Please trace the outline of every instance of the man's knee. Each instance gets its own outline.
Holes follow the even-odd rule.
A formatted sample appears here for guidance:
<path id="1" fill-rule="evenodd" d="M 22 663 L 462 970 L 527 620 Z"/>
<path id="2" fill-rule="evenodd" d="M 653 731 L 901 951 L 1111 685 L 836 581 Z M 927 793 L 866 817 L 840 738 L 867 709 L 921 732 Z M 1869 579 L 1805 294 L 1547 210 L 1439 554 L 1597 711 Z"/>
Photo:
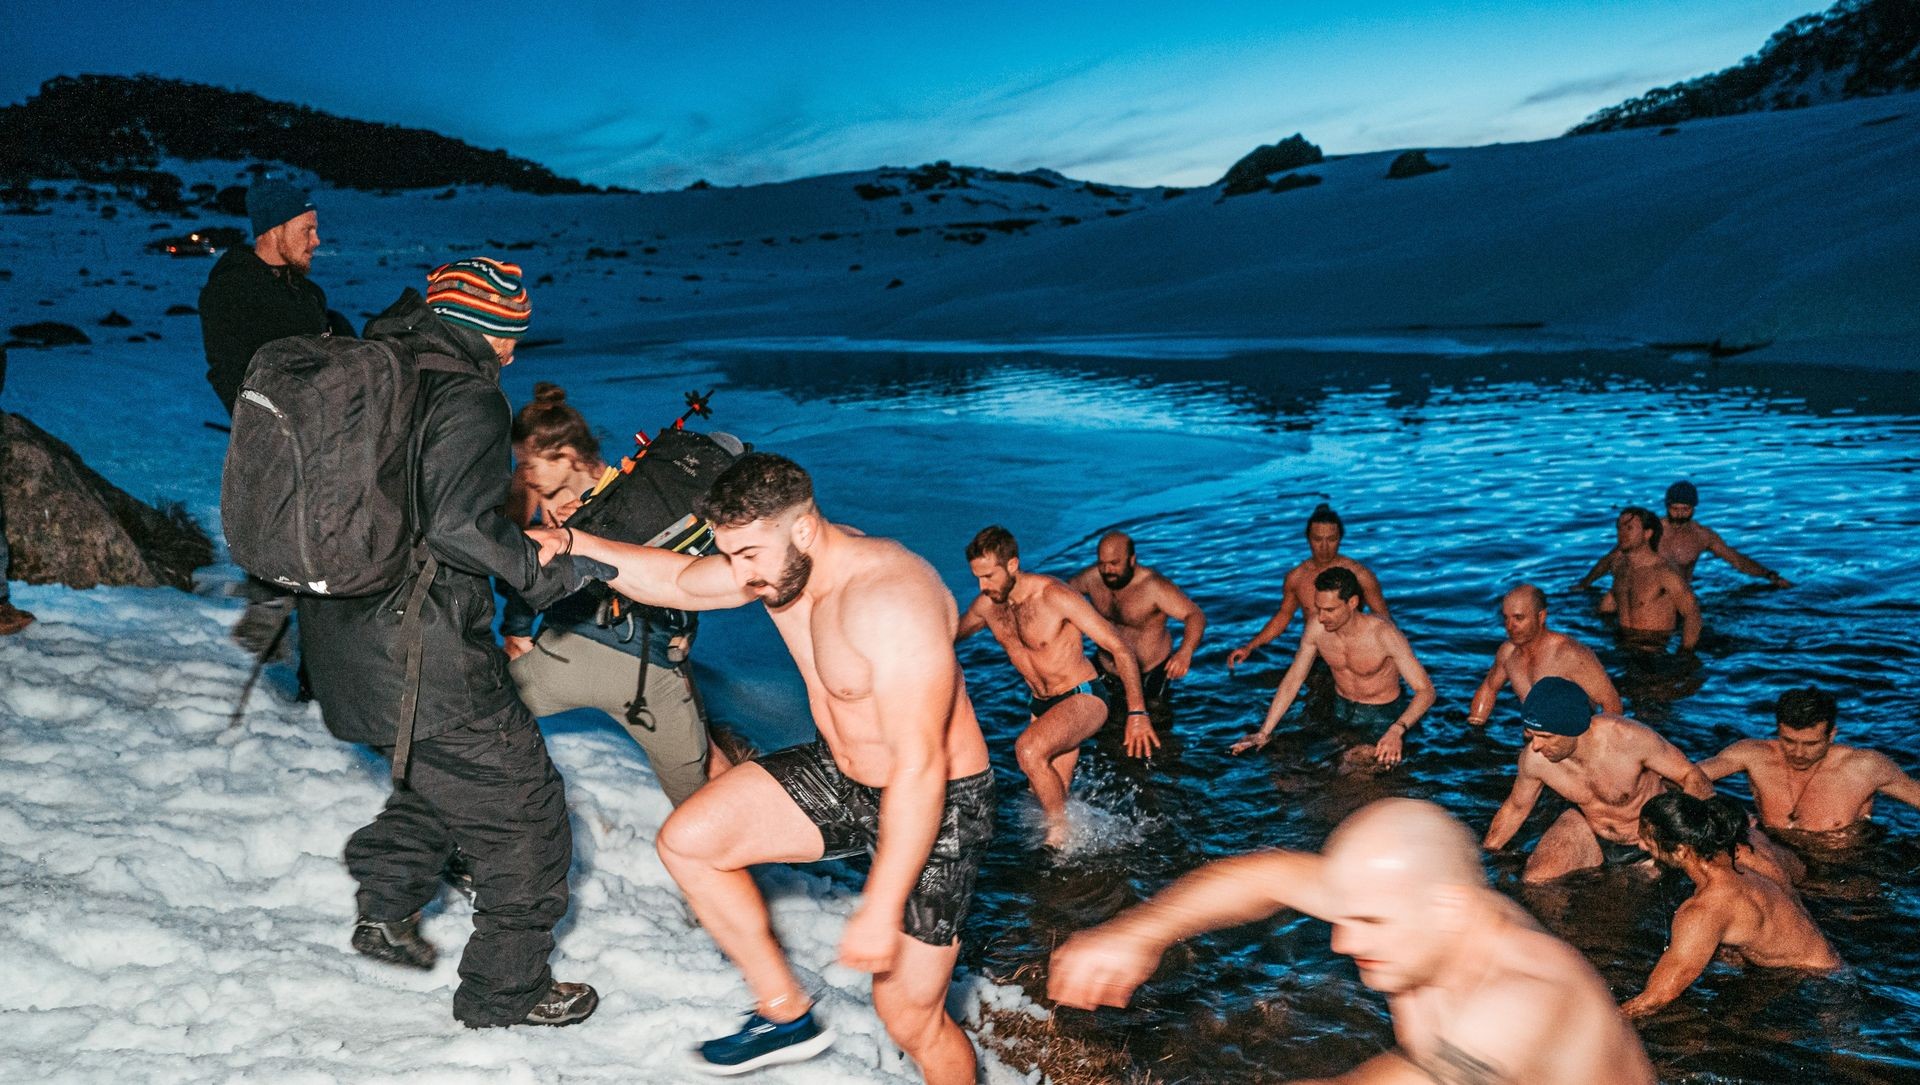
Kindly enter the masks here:
<path id="1" fill-rule="evenodd" d="M 683 805 L 669 815 L 656 836 L 656 849 L 663 861 L 671 868 L 677 864 L 714 866 L 729 845 L 712 820 L 703 816 L 699 805 Z"/>
<path id="2" fill-rule="evenodd" d="M 909 1055 L 924 1051 L 934 1045 L 943 1030 L 953 1025 L 945 1010 L 944 991 L 930 1001 L 897 993 L 889 998 L 876 991 L 876 1009 L 890 1038 Z"/>

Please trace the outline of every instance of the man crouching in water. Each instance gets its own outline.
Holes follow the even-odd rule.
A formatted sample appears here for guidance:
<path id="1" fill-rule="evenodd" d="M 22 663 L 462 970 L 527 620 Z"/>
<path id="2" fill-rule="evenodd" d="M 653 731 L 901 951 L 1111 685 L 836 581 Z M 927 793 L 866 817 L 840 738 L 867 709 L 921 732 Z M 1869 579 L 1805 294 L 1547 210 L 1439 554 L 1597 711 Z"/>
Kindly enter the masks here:
<path id="1" fill-rule="evenodd" d="M 703 1043 L 693 1056 L 698 1068 L 721 1075 L 812 1057 L 832 1043 L 771 931 L 767 907 L 748 870 L 755 864 L 873 855 L 864 893 L 843 934 L 838 962 L 874 975 L 874 1006 L 890 1034 L 935 1085 L 972 1085 L 977 1067 L 971 1044 L 945 1010 L 945 999 L 978 867 L 992 832 L 993 786 L 987 752 L 953 649 L 957 605 L 931 566 L 894 541 L 851 534 L 823 518 L 806 471 L 782 456 L 751 452 L 715 480 L 697 512 L 713 523 L 719 554 L 696 559 L 661 549 L 616 543 L 563 529 L 536 531 L 544 552 L 594 555 L 620 569 L 613 590 L 648 605 L 695 611 L 763 603 L 801 671 L 820 740 L 749 761 L 702 787 L 666 820 L 657 847 L 701 924 L 740 969 L 757 1003 L 740 1033 Z"/>
<path id="2" fill-rule="evenodd" d="M 1620 1014 L 1604 981 L 1578 951 L 1540 929 L 1517 905 L 1487 885 L 1472 840 L 1461 824 L 1432 803 L 1391 798 L 1364 807 L 1336 829 L 1321 855 L 1272 850 L 1220 861 L 1190 873 L 1151 900 L 1073 938 L 1053 954 L 1048 994 L 1061 1004 L 1089 1008 L 1125 1005 L 1174 942 L 1211 930 L 1264 919 L 1281 909 L 1293 909 L 1332 923 L 1333 950 L 1353 958 L 1365 985 L 1388 996 L 1398 1046 L 1339 1077 L 1337 1082 L 1385 1085 L 1653 1085 L 1656 1077 L 1632 1028 Z"/>
<path id="3" fill-rule="evenodd" d="M 1125 749 L 1129 756 L 1146 757 L 1160 744 L 1145 707 L 1138 663 L 1125 638 L 1080 595 L 1058 579 L 1021 570 L 1016 539 L 1005 528 L 995 525 L 981 530 L 964 551 L 982 591 L 962 616 L 954 639 L 960 640 L 988 627 L 1030 689 L 1028 725 L 1016 742 L 1015 753 L 1047 821 L 1045 847 L 1062 848 L 1068 839 L 1067 802 L 1081 744 L 1100 730 L 1109 716 L 1109 689 L 1085 654 L 1082 636 L 1092 639 L 1113 661 L 1126 702 Z"/>

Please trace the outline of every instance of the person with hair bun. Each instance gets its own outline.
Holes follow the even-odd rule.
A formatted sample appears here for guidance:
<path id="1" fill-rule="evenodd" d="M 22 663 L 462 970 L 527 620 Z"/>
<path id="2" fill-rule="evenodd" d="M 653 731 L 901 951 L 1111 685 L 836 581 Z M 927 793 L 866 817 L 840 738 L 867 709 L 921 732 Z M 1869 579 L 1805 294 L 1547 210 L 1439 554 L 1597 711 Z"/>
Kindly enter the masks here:
<path id="1" fill-rule="evenodd" d="M 623 601 L 620 614 L 603 624 L 605 591 L 591 587 L 560 600 L 539 615 L 510 593 L 501 624 L 510 672 L 528 708 L 539 718 L 582 707 L 599 708 L 620 723 L 644 750 L 669 800 L 677 806 L 709 779 L 731 765 L 713 742 L 688 659 L 698 620 L 690 613 Z M 533 400 L 518 411 L 510 431 L 516 467 L 508 509 L 521 526 L 561 526 L 610 472 L 591 427 L 558 385 L 543 381 L 535 385 Z"/>
<path id="2" fill-rule="evenodd" d="M 1718 952 L 1754 967 L 1830 972 L 1843 965 L 1792 889 L 1781 882 L 1735 864 L 1735 851 L 1748 843 L 1749 816 L 1740 805 L 1723 796 L 1703 800 L 1684 793 L 1668 792 L 1647 800 L 1640 814 L 1641 836 L 1658 863 L 1684 872 L 1696 883 L 1696 891 L 1675 913 L 1669 944 L 1653 970 L 1643 992 L 1621 1004 L 1629 1018 L 1651 1015 L 1676 1000 L 1700 975 Z"/>

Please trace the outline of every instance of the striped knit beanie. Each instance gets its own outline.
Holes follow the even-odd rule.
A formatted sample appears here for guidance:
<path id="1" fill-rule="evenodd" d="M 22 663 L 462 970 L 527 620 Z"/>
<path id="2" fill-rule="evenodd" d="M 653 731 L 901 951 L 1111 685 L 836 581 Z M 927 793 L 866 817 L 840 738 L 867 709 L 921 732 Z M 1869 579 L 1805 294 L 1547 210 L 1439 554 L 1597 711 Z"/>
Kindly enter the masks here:
<path id="1" fill-rule="evenodd" d="M 501 338 L 520 338 L 529 330 L 531 309 L 520 266 L 483 257 L 471 257 L 439 266 L 428 274 L 427 304 L 444 320 Z"/>

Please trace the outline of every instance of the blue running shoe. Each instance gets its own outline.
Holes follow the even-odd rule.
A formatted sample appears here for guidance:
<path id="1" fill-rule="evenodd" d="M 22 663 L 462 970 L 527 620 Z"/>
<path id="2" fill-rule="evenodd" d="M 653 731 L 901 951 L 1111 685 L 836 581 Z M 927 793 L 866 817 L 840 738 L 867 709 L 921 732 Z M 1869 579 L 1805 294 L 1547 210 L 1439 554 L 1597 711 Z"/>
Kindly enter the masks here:
<path id="1" fill-rule="evenodd" d="M 733 1035 L 704 1042 L 690 1054 L 695 1067 L 707 1073 L 720 1076 L 738 1075 L 773 1065 L 799 1062 L 817 1056 L 833 1043 L 835 1034 L 819 1025 L 810 1011 L 787 1023 L 771 1022 L 755 1012 L 748 1013 L 743 1028 Z"/>

